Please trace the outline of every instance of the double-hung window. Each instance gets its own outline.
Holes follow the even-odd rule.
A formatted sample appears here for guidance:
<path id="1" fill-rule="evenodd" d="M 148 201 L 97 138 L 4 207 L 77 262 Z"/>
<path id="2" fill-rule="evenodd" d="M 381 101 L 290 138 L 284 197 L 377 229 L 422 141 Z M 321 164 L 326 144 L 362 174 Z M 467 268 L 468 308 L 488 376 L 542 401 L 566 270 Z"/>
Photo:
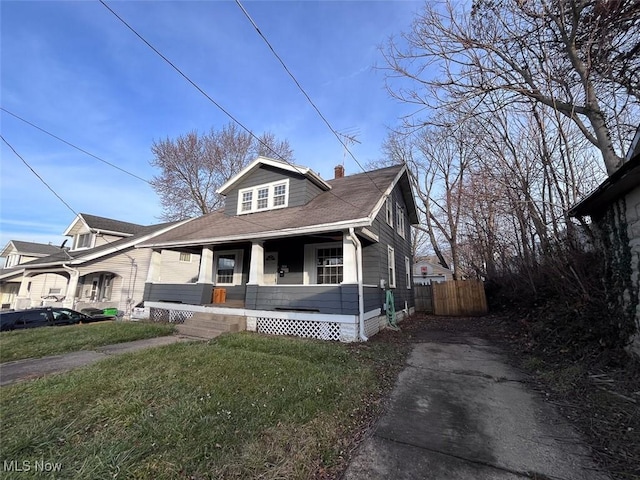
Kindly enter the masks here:
<path id="1" fill-rule="evenodd" d="M 386 221 L 388 225 L 392 226 L 393 228 L 393 218 L 392 201 L 390 197 L 388 197 L 385 202 Z"/>
<path id="2" fill-rule="evenodd" d="M 396 202 L 396 228 L 399 234 L 403 238 L 405 238 L 405 221 L 404 210 L 400 204 Z"/>
<path id="3" fill-rule="evenodd" d="M 238 285 L 242 283 L 242 259 L 243 255 L 241 250 L 232 250 L 228 251 L 215 252 L 214 263 L 214 275 L 216 285 Z"/>
<path id="4" fill-rule="evenodd" d="M 344 265 L 343 252 L 343 247 L 328 247 L 326 248 L 318 248 L 316 258 L 316 278 L 318 284 L 340 284 L 343 280 L 343 269 Z"/>
<path id="5" fill-rule="evenodd" d="M 286 207 L 288 204 L 289 179 L 260 185 L 239 190 L 238 214 L 243 214 Z"/>
<path id="6" fill-rule="evenodd" d="M 396 288 L 396 275 L 395 256 L 395 252 L 394 247 L 388 246 L 388 279 L 390 288 Z"/>
<path id="7" fill-rule="evenodd" d="M 241 198 L 240 213 L 250 212 L 252 209 L 253 201 L 253 192 L 254 191 L 250 190 L 249 191 L 245 191 L 240 194 Z"/>
<path id="8" fill-rule="evenodd" d="M 80 234 L 76 236 L 76 241 L 74 249 L 90 248 L 91 247 L 92 235 L 91 233 L 86 233 L 84 234 Z"/>
<path id="9" fill-rule="evenodd" d="M 405 267 L 406 285 L 407 289 L 411 289 L 412 273 L 410 258 L 405 256 Z"/>

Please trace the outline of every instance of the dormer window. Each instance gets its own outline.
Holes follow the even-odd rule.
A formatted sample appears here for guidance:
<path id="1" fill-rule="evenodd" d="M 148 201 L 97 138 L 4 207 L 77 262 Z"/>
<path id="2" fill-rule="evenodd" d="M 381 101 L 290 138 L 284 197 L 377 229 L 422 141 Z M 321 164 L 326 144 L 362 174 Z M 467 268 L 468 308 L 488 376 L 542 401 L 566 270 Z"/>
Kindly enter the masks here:
<path id="1" fill-rule="evenodd" d="M 89 248 L 91 247 L 92 239 L 92 234 L 90 233 L 86 233 L 84 234 L 80 234 L 75 237 L 75 241 L 74 250 Z"/>
<path id="2" fill-rule="evenodd" d="M 268 210 L 287 207 L 288 203 L 289 180 L 287 180 L 269 183 L 239 190 L 238 214 L 243 214 Z"/>

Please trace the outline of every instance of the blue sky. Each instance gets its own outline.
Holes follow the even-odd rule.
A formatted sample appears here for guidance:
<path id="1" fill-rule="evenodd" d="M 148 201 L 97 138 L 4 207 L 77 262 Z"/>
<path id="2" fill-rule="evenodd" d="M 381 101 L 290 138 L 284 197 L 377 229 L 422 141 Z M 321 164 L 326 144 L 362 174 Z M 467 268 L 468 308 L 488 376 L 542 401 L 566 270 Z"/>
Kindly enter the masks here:
<path id="1" fill-rule="evenodd" d="M 5 1 L 0 2 L 1 28 L 1 103 L 2 107 L 107 161 L 148 180 L 157 172 L 150 164 L 152 142 L 196 130 L 202 132 L 225 125 L 231 120 L 191 86 L 98 2 Z M 334 165 L 343 162 L 343 149 L 264 43 L 235 2 L 108 1 L 113 9 L 221 105 L 255 133 L 269 131 L 292 144 L 296 163 L 313 168 L 325 178 L 332 178 Z M 392 1 L 244 2 L 245 8 L 332 126 L 339 131 L 355 132 L 360 143 L 349 147 L 362 166 L 381 157 L 380 148 L 388 129 L 411 109 L 390 98 L 384 87 L 384 74 L 373 66 L 384 64 L 378 48 L 388 37 L 406 31 L 421 3 Z M 161 210 L 157 196 L 148 184 L 81 153 L 1 111 L 1 134 L 73 210 L 143 224 L 157 223 Z M 0 249 L 11 239 L 57 243 L 74 216 L 2 142 L 0 168 Z M 346 174 L 360 172 L 360 168 L 348 155 L 345 161 Z"/>

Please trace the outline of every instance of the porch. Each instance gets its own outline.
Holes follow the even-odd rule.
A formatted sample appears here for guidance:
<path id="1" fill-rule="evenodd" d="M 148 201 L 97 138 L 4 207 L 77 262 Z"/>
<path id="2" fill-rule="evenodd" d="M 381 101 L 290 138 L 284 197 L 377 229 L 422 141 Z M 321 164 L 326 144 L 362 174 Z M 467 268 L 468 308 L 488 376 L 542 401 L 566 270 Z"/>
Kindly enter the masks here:
<path id="1" fill-rule="evenodd" d="M 359 341 L 359 315 L 344 315 L 313 313 L 298 311 L 289 311 L 257 310 L 240 307 L 236 307 L 217 305 L 192 305 L 179 303 L 161 302 L 152 302 L 146 301 L 144 305 L 150 308 L 150 320 L 157 322 L 168 322 L 180 325 L 191 319 L 196 315 L 205 314 L 215 317 L 242 317 L 246 325 L 246 330 L 261 333 L 276 335 L 286 335 L 309 338 L 347 342 Z M 385 314 L 381 314 L 381 309 L 369 311 L 364 316 L 365 333 L 367 337 L 374 335 L 387 326 L 387 318 Z M 404 310 L 396 313 L 399 322 L 414 311 Z"/>

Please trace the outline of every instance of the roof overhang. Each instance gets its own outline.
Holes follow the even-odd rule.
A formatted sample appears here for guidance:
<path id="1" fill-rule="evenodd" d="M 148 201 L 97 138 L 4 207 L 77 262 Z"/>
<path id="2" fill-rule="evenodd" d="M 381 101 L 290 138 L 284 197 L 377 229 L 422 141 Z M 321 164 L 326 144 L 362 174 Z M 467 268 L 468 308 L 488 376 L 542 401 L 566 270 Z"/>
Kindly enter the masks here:
<path id="1" fill-rule="evenodd" d="M 613 202 L 634 188 L 638 188 L 640 184 L 640 153 L 636 153 L 636 155 L 626 162 L 606 180 L 585 198 L 571 208 L 568 212 L 569 216 L 576 217 L 580 217 L 590 215 L 597 215 L 603 211 Z"/>
<path id="2" fill-rule="evenodd" d="M 368 227 L 372 225 L 372 220 L 369 216 L 364 218 L 309 226 L 269 231 L 258 232 L 251 234 L 247 233 L 222 237 L 215 237 L 192 240 L 177 241 L 156 243 L 149 243 L 136 248 L 174 248 L 194 246 L 214 245 L 219 244 L 245 242 L 258 241 L 276 238 L 299 236 L 310 234 L 324 233 L 351 228 L 355 228 Z"/>
<path id="3" fill-rule="evenodd" d="M 312 170 L 306 167 L 296 165 L 267 157 L 259 156 L 245 168 L 220 187 L 216 192 L 220 194 L 225 195 L 244 177 L 251 172 L 263 165 L 266 165 L 286 171 L 299 174 L 305 176 L 319 187 L 327 191 L 331 189 L 331 186 L 316 173 Z"/>
<path id="4" fill-rule="evenodd" d="M 412 185 L 409 177 L 409 173 L 406 165 L 401 168 L 393 181 L 383 193 L 383 195 L 375 206 L 371 215 L 373 219 L 384 206 L 387 199 L 397 184 L 401 182 L 405 183 L 401 189 L 407 210 L 407 214 L 411 225 L 417 225 L 420 223 Z"/>
<path id="5" fill-rule="evenodd" d="M 62 259 L 47 263 L 39 263 L 33 266 L 34 270 L 42 267 L 47 268 L 65 265 L 75 266 L 79 265 L 114 254 L 121 253 L 126 250 L 133 248 L 138 244 L 149 240 L 156 236 L 166 232 L 193 219 L 186 219 L 186 220 L 169 225 L 161 229 L 156 230 L 145 235 L 106 249 L 101 248 L 96 252 L 96 248 L 87 250 L 87 254 L 72 257 L 70 254 L 68 259 Z"/>

